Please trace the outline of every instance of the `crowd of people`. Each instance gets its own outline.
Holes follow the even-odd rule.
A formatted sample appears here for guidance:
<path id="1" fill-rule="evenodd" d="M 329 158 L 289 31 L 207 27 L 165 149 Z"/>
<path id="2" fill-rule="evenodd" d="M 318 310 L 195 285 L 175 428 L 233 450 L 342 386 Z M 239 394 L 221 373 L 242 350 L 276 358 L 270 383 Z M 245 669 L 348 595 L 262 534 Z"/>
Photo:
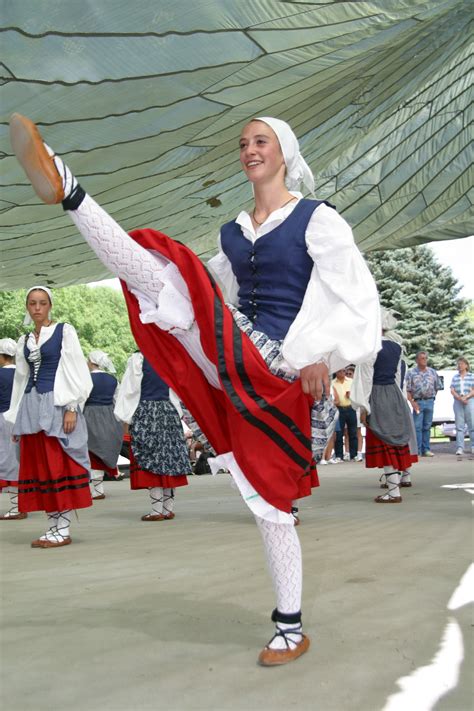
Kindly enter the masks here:
<path id="1" fill-rule="evenodd" d="M 342 460 L 346 427 L 348 459 L 362 461 L 360 427 L 366 426 L 366 467 L 384 468 L 386 492 L 374 499 L 379 504 L 401 503 L 400 486 L 411 486 L 410 467 L 416 459 L 418 431 L 421 455 L 430 452 L 424 434 L 429 411 L 426 367 L 409 379 L 415 414 L 421 421 L 414 424 L 401 386 L 402 348 L 393 332 L 393 317 L 380 309 L 376 285 L 357 247 L 348 224 L 327 201 L 303 198 L 300 188 L 314 195 L 314 178 L 299 149 L 297 138 L 288 123 L 271 117 L 253 118 L 242 128 L 238 148 L 242 169 L 253 189 L 254 207 L 221 227 L 217 253 L 207 264 L 212 276 L 189 248 L 150 228 L 127 233 L 81 187 L 68 167 L 43 141 L 34 123 L 16 113 L 10 121 L 12 147 L 39 197 L 48 204 L 60 203 L 101 261 L 122 280 L 131 326 L 140 353 L 132 355 L 120 387 L 101 353 L 89 354 L 89 368 L 72 325 L 52 322 L 53 295 L 46 286 L 31 287 L 25 305 L 35 328 L 15 344 L 16 371 L 0 381 L 13 386 L 1 419 L 3 447 L 10 447 L 10 433 L 19 448 L 19 468 L 5 471 L 5 486 L 18 492 L 18 515 L 41 509 L 47 513 L 49 529 L 31 545 L 50 549 L 69 544 L 71 512 L 103 497 L 103 472 L 114 471 L 119 442 L 114 416 L 129 425 L 132 488 L 149 489 L 151 511 L 143 521 L 172 521 L 175 488 L 186 485 L 191 468 L 172 390 L 184 405 L 197 438 L 204 436 L 215 454 L 211 467 L 226 469 L 253 515 L 261 535 L 278 604 L 271 614 L 275 632 L 257 659 L 262 666 L 286 665 L 306 652 L 311 644 L 301 625 L 302 563 L 295 513 L 298 500 L 318 485 L 316 461 L 330 461 L 333 447 L 336 460 Z M 465 373 L 453 387 L 467 406 L 474 392 Z"/>

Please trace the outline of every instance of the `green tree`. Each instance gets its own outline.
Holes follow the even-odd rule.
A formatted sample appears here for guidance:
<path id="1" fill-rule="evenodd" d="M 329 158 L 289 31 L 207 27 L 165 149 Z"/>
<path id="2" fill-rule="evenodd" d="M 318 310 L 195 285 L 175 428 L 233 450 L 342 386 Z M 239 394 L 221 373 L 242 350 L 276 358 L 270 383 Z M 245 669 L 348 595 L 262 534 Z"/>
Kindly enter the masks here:
<path id="1" fill-rule="evenodd" d="M 77 330 L 83 351 L 86 356 L 93 349 L 105 350 L 113 360 L 119 377 L 123 375 L 128 357 L 135 351 L 137 347 L 130 330 L 127 311 L 122 293 L 108 287 L 91 288 L 85 285 L 54 289 L 53 297 L 54 301 L 53 316 L 55 320 L 71 323 Z M 14 292 L 0 292 L 0 338 L 10 337 L 16 340 L 24 333 L 29 332 L 32 328 L 23 326 L 25 311 L 25 292 L 16 291 Z"/>
<path id="2" fill-rule="evenodd" d="M 365 257 L 378 286 L 382 305 L 395 311 L 399 320 L 397 330 L 403 338 L 408 363 L 413 364 L 417 351 L 424 349 L 428 352 L 431 364 L 436 368 L 454 368 L 458 355 L 473 356 L 473 329 L 467 313 L 469 301 L 458 296 L 461 288 L 449 267 L 445 267 L 440 264 L 428 246 L 372 252 Z"/>

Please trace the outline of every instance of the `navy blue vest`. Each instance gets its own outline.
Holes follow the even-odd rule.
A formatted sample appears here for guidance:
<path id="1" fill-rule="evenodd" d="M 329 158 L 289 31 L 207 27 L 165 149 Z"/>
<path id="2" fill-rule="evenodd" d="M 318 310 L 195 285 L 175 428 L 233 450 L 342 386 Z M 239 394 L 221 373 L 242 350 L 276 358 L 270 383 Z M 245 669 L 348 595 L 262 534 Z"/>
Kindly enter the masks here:
<path id="1" fill-rule="evenodd" d="M 169 387 L 153 369 L 149 362 L 144 357 L 143 364 L 143 375 L 141 383 L 141 388 L 140 401 L 146 400 L 150 401 L 167 400 L 169 399 Z"/>
<path id="2" fill-rule="evenodd" d="M 392 341 L 386 340 L 382 340 L 382 348 L 378 353 L 374 366 L 373 383 L 379 385 L 386 385 L 395 383 L 398 364 L 402 350 L 400 345 Z"/>
<path id="3" fill-rule="evenodd" d="M 28 362 L 28 357 L 30 353 L 27 344 L 27 338 L 25 338 L 24 353 L 30 369 L 30 376 L 25 391 L 26 393 L 30 392 L 33 387 L 36 387 L 38 393 L 42 393 L 51 392 L 54 388 L 54 382 L 61 355 L 64 324 L 58 323 L 51 337 L 40 347 L 41 357 L 41 364 L 35 380 L 33 363 Z"/>
<path id="4" fill-rule="evenodd" d="M 15 368 L 10 368 L 2 367 L 0 370 L 0 412 L 2 413 L 8 410 L 10 406 L 11 396 L 15 372 Z"/>
<path id="5" fill-rule="evenodd" d="M 91 375 L 93 383 L 93 387 L 88 399 L 86 402 L 86 406 L 101 406 L 112 405 L 115 391 L 117 387 L 117 379 L 111 374 L 103 372 L 92 371 Z"/>
<path id="6" fill-rule="evenodd" d="M 302 199 L 284 221 L 273 230 L 257 239 L 254 244 L 244 237 L 241 227 L 234 220 L 221 227 L 221 243 L 223 251 L 231 263 L 232 269 L 239 285 L 239 308 L 253 323 L 254 328 L 264 333 L 272 339 L 280 340 L 284 339 L 302 304 L 313 266 L 313 261 L 307 251 L 305 236 L 307 226 L 315 209 L 324 201 Z"/>

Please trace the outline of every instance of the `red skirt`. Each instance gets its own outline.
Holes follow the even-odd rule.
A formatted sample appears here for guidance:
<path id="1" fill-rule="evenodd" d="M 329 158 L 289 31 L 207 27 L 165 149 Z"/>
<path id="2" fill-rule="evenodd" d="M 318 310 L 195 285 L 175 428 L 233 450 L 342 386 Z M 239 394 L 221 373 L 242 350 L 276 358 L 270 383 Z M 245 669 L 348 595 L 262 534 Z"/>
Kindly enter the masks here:
<path id="1" fill-rule="evenodd" d="M 18 487 L 18 480 L 12 481 L 10 481 L 0 478 L 0 493 L 4 488 L 11 487 Z"/>
<path id="2" fill-rule="evenodd" d="M 132 448 L 130 446 L 130 480 L 131 490 L 143 489 L 152 487 L 175 488 L 188 485 L 188 480 L 186 475 L 179 475 L 173 476 L 157 474 L 140 468 L 133 454 Z"/>
<path id="3" fill-rule="evenodd" d="M 113 468 L 109 467 L 98 457 L 90 451 L 89 452 L 90 461 L 91 465 L 91 469 L 99 470 L 100 471 L 104 471 L 106 474 L 115 478 L 119 476 L 119 472 L 117 467 Z"/>
<path id="4" fill-rule="evenodd" d="M 91 506 L 92 502 L 89 486 L 89 472 L 67 455 L 61 446 L 57 438 L 48 436 L 43 432 L 33 434 L 21 435 L 20 442 L 19 497 L 19 512 L 42 511 L 48 512 L 84 508 Z"/>
<path id="5" fill-rule="evenodd" d="M 380 468 L 386 466 L 391 466 L 398 471 L 403 471 L 409 468 L 414 463 L 418 461 L 418 457 L 410 453 L 408 445 L 398 446 L 390 445 L 377 438 L 368 426 L 366 429 L 366 451 L 365 458 L 366 468 Z"/>

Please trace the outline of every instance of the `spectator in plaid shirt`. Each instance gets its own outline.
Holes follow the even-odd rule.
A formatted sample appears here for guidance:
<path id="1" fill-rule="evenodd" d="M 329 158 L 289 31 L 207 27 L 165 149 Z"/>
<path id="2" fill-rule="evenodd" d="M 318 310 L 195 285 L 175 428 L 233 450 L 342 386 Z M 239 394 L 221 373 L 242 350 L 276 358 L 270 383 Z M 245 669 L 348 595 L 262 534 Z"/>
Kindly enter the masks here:
<path id="1" fill-rule="evenodd" d="M 406 377 L 406 387 L 408 399 L 413 409 L 413 416 L 417 439 L 418 451 L 421 456 L 431 457 L 435 455 L 430 451 L 430 431 L 432 423 L 435 397 L 438 390 L 443 389 L 437 371 L 428 366 L 428 357 L 426 351 L 419 351 L 416 356 L 416 366 L 409 370 Z"/>

